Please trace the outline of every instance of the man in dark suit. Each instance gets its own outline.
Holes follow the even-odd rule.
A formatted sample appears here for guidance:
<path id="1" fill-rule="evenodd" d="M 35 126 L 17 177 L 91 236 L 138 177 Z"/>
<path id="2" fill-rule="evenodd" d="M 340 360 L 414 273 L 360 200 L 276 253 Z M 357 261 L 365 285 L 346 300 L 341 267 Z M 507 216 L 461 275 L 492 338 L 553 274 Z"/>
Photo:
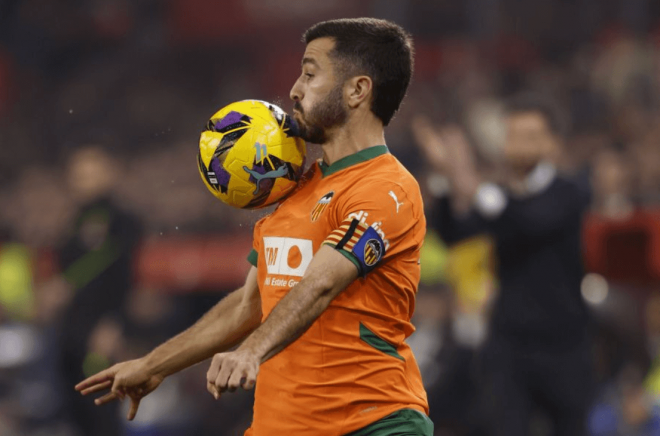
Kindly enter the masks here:
<path id="1" fill-rule="evenodd" d="M 583 435 L 591 390 L 591 351 L 588 336 L 588 313 L 579 290 L 583 275 L 580 242 L 582 213 L 589 204 L 587 184 L 560 177 L 551 161 L 561 143 L 561 130 L 555 113 L 540 100 L 527 96 L 511 101 L 506 117 L 507 135 L 504 148 L 504 179 L 498 183 L 483 181 L 476 169 L 472 152 L 461 130 L 455 126 L 438 133 L 424 118 L 417 118 L 412 126 L 415 137 L 433 169 L 446 177 L 450 187 L 450 193 L 437 201 L 434 217 L 429 222 L 449 244 L 476 234 L 491 234 L 495 244 L 499 290 L 491 314 L 489 336 L 481 352 L 479 381 L 483 399 L 483 424 L 488 434 L 514 436 L 529 434 L 530 415 L 537 407 L 545 410 L 551 421 L 554 433 L 561 436 Z"/>

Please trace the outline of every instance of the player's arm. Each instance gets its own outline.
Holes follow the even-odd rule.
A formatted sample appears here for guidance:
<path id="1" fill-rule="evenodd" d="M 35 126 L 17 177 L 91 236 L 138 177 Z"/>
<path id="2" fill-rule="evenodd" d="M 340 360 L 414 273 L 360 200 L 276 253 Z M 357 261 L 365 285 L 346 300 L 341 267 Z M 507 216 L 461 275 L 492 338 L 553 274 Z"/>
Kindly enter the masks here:
<path id="1" fill-rule="evenodd" d="M 249 334 L 258 327 L 261 321 L 261 304 L 257 280 L 257 271 L 256 267 L 251 267 L 246 282 L 243 287 L 231 293 L 212 308 L 197 322 L 188 329 L 158 347 L 146 356 L 146 362 L 151 371 L 167 376 L 209 358 L 216 352 L 227 350 L 239 343 Z"/>
<path id="2" fill-rule="evenodd" d="M 358 277 L 358 271 L 355 265 L 336 250 L 324 244 L 315 255 L 302 279 L 276 306 L 262 326 L 247 338 L 238 350 L 248 350 L 258 355 L 263 362 L 276 354 L 304 333 L 329 305 L 334 298 L 352 282 Z"/>
<path id="3" fill-rule="evenodd" d="M 208 389 L 217 398 L 219 393 L 227 389 L 233 391 L 240 385 L 247 389 L 253 388 L 260 364 L 280 351 L 303 334 L 322 313 L 336 296 L 358 277 L 358 270 L 355 264 L 331 246 L 323 245 L 314 256 L 303 277 L 274 308 L 262 325 L 253 332 L 235 352 L 215 354 L 207 375 Z"/>
<path id="4" fill-rule="evenodd" d="M 94 402 L 99 405 L 127 395 L 131 398 L 131 406 L 128 416 L 129 421 L 135 416 L 140 399 L 155 389 L 165 377 L 207 359 L 215 353 L 227 350 L 237 344 L 258 327 L 261 321 L 261 305 L 257 281 L 257 269 L 252 267 L 243 286 L 227 296 L 212 308 L 191 327 L 156 348 L 144 357 L 115 365 L 79 383 L 75 388 L 84 395 L 110 388 L 110 392 Z"/>

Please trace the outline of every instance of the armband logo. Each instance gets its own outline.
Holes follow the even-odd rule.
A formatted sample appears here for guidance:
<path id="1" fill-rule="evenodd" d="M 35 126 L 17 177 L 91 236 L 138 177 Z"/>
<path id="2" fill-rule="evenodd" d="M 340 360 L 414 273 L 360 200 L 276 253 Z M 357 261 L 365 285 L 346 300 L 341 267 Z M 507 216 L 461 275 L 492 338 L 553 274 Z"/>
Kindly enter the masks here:
<path id="1" fill-rule="evenodd" d="M 385 255 L 387 249 L 380 235 L 372 227 L 353 219 L 353 223 L 357 224 L 354 235 L 351 239 L 343 248 L 350 251 L 358 262 L 360 275 L 364 277 L 376 267 Z"/>
<path id="2" fill-rule="evenodd" d="M 381 242 L 377 239 L 369 239 L 364 246 L 364 261 L 366 266 L 370 267 L 375 265 L 379 261 L 382 256 L 382 246 Z"/>

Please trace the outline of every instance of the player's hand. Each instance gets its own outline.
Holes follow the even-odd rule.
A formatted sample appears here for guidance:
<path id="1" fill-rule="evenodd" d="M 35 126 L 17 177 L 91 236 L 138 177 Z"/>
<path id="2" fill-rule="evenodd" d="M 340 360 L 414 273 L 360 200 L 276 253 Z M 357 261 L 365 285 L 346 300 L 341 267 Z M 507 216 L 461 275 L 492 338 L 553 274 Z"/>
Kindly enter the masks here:
<path id="1" fill-rule="evenodd" d="M 252 389 L 255 385 L 261 358 L 248 350 L 237 350 L 233 352 L 219 353 L 214 355 L 209 369 L 207 373 L 207 390 L 217 399 L 226 390 L 233 392 L 240 386 L 247 390 Z"/>
<path id="2" fill-rule="evenodd" d="M 101 405 L 117 399 L 123 400 L 127 395 L 130 399 L 131 403 L 127 417 L 128 420 L 133 420 L 137 412 L 141 399 L 157 388 L 163 380 L 163 376 L 151 373 L 142 359 L 137 359 L 117 364 L 86 379 L 75 386 L 75 389 L 84 395 L 106 390 L 111 391 L 94 401 L 96 405 Z"/>

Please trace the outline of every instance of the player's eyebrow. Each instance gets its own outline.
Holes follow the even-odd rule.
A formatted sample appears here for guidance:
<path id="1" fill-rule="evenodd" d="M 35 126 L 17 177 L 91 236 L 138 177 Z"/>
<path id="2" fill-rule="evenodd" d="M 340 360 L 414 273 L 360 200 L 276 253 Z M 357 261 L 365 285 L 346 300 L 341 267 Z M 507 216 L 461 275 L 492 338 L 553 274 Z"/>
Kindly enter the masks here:
<path id="1" fill-rule="evenodd" d="M 310 64 L 318 68 L 319 66 L 319 65 L 315 59 L 307 57 L 304 57 L 301 63 L 301 66 L 303 66 L 306 64 Z"/>

